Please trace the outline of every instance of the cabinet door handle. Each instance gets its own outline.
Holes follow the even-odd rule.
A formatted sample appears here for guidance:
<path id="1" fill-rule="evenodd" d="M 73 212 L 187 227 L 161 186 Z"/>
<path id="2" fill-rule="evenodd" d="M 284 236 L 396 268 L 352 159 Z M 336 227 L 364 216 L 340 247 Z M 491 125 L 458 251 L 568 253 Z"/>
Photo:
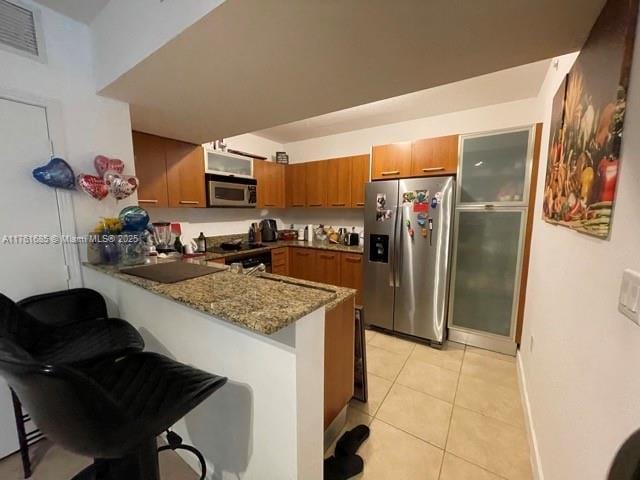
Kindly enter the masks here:
<path id="1" fill-rule="evenodd" d="M 334 255 L 322 254 L 321 253 L 320 258 L 327 259 L 335 259 L 336 256 Z"/>
<path id="2" fill-rule="evenodd" d="M 485 207 L 485 209 L 490 210 L 495 208 L 495 205 L 491 204 L 486 204 Z"/>
<path id="3" fill-rule="evenodd" d="M 158 203 L 158 200 L 148 199 L 138 199 L 138 202 L 141 203 Z"/>
<path id="4" fill-rule="evenodd" d="M 353 263 L 361 263 L 361 259 L 359 258 L 349 257 L 345 257 L 345 261 Z"/>
<path id="5" fill-rule="evenodd" d="M 384 176 L 397 175 L 401 172 L 398 170 L 395 170 L 391 171 L 385 171 L 381 172 L 381 175 Z"/>
<path id="6" fill-rule="evenodd" d="M 292 207 L 303 207 L 306 205 L 302 204 L 292 204 Z"/>
<path id="7" fill-rule="evenodd" d="M 309 204 L 309 207 L 320 207 L 322 206 L 321 202 L 320 204 Z"/>
<path id="8" fill-rule="evenodd" d="M 440 166 L 441 167 L 436 167 L 422 168 L 422 171 L 425 172 L 441 171 L 445 169 L 444 167 Z"/>
<path id="9" fill-rule="evenodd" d="M 363 206 L 365 205 L 364 202 L 358 202 L 357 201 L 356 206 Z"/>
<path id="10" fill-rule="evenodd" d="M 189 205 L 196 205 L 200 203 L 199 201 L 183 200 L 179 201 L 180 204 Z"/>
<path id="11" fill-rule="evenodd" d="M 265 207 L 274 207 L 277 205 L 273 204 L 264 204 Z"/>
<path id="12" fill-rule="evenodd" d="M 335 206 L 344 206 L 347 204 L 345 203 L 333 203 L 330 205 Z"/>

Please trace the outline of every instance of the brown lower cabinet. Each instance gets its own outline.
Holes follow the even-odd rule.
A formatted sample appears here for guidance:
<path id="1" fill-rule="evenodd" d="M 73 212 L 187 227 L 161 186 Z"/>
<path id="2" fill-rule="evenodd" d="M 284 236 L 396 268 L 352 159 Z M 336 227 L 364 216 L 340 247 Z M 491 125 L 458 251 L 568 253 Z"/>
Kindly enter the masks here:
<path id="1" fill-rule="evenodd" d="M 362 304 L 363 255 L 358 253 L 341 252 L 303 247 L 282 247 L 271 250 L 272 268 L 272 273 L 289 276 L 300 279 L 351 288 L 357 290 L 355 302 L 358 306 Z"/>
<path id="2" fill-rule="evenodd" d="M 325 330 L 324 405 L 324 428 L 326 429 L 350 400 L 354 391 L 354 352 L 355 330 L 354 299 L 352 297 L 338 304 L 335 308 L 326 312 L 325 317 Z"/>
<path id="3" fill-rule="evenodd" d="M 363 254 L 341 253 L 340 258 L 341 265 L 340 266 L 341 280 L 340 285 L 346 287 L 352 288 L 358 290 L 355 299 L 356 305 L 362 305 L 363 264 Z"/>

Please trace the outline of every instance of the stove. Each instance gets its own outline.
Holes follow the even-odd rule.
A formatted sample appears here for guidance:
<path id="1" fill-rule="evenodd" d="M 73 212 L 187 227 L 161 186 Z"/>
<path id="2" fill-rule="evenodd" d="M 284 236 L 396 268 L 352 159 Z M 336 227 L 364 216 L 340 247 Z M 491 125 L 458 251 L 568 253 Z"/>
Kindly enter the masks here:
<path id="1" fill-rule="evenodd" d="M 263 251 L 266 245 L 259 243 L 242 243 L 238 244 L 232 244 L 225 248 L 217 245 L 209 250 L 214 253 L 225 254 L 225 263 L 230 264 L 236 262 L 241 263 L 244 268 L 250 268 L 258 265 L 261 263 L 265 264 L 267 271 L 271 272 L 271 253 L 269 250 Z"/>

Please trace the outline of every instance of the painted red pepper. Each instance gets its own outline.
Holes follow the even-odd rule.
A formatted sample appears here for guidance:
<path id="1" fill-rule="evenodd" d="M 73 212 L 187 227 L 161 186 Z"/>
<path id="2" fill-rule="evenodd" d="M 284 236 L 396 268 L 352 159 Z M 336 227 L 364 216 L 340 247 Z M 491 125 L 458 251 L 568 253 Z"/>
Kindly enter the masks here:
<path id="1" fill-rule="evenodd" d="M 600 188 L 600 201 L 613 201 L 615 193 L 617 181 L 619 162 L 617 158 L 610 157 L 608 158 L 604 158 L 599 162 L 598 171 L 601 183 Z"/>

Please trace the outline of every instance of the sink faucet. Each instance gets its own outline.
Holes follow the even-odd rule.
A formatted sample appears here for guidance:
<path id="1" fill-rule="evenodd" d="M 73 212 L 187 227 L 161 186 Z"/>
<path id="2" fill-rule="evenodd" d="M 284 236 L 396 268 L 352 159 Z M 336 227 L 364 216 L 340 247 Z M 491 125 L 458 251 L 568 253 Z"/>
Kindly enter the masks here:
<path id="1" fill-rule="evenodd" d="M 261 263 L 257 265 L 247 271 L 243 273 L 248 276 L 252 276 L 254 275 L 258 272 L 265 272 L 267 267 L 263 264 L 265 263 Z"/>

